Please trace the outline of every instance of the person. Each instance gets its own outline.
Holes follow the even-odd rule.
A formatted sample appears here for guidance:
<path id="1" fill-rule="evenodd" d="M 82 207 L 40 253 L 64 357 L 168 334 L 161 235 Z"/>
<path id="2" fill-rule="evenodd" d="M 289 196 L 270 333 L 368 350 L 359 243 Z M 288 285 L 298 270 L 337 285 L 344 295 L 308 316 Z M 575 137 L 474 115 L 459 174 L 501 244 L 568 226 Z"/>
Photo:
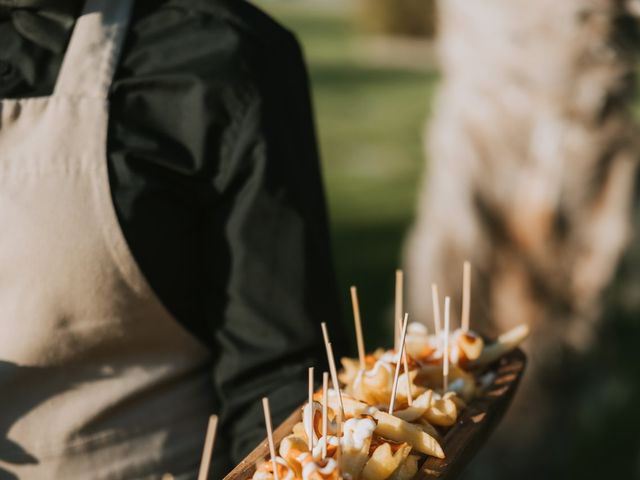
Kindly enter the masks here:
<path id="1" fill-rule="evenodd" d="M 325 359 L 318 324 L 326 320 L 335 333 L 334 348 L 341 350 L 340 324 L 325 205 L 306 71 L 295 37 L 248 2 L 233 0 L 13 0 L 0 0 L 0 296 L 0 478 L 159 478 L 167 472 L 178 478 L 193 478 L 197 472 L 208 415 L 220 415 L 212 476 L 218 479 L 266 436 L 259 397 L 270 396 L 275 423 L 286 416 L 306 397 L 306 368 Z"/>

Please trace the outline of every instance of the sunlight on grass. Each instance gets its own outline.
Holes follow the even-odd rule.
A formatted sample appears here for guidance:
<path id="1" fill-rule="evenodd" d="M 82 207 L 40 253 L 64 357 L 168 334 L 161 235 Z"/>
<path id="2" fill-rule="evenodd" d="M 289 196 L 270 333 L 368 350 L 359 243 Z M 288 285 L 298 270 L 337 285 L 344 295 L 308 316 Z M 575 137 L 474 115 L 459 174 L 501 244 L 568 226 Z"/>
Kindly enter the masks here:
<path id="1" fill-rule="evenodd" d="M 390 337 L 390 304 L 393 294 L 393 273 L 400 261 L 404 236 L 411 223 L 424 161 L 422 145 L 423 132 L 437 78 L 435 73 L 369 64 L 355 52 L 354 42 L 364 40 L 353 24 L 352 13 L 347 8 L 310 6 L 305 2 L 269 1 L 258 4 L 297 35 L 304 49 L 311 78 L 318 133 L 331 218 L 335 257 L 339 284 L 344 302 L 345 323 L 351 328 L 348 299 L 348 286 L 355 283 L 359 287 L 364 318 L 367 322 L 366 339 L 371 345 L 385 343 Z"/>

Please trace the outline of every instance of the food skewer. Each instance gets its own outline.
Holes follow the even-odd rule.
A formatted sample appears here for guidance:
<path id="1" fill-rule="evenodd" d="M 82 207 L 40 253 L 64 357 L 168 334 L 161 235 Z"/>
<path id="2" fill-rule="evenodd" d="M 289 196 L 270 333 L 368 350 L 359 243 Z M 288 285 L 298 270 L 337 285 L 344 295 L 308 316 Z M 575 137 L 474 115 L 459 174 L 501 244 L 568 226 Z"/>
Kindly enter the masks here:
<path id="1" fill-rule="evenodd" d="M 400 339 L 402 328 L 403 293 L 404 292 L 403 281 L 403 271 L 397 268 L 396 273 L 395 293 L 394 316 L 394 349 L 398 352 Z M 406 351 L 405 351 L 402 357 L 404 371 L 407 376 L 406 392 L 409 406 L 413 404 L 411 383 L 409 375 L 407 356 Z"/>
<path id="2" fill-rule="evenodd" d="M 395 283 L 395 298 L 394 321 L 394 349 L 398 351 L 402 327 L 403 301 L 403 271 L 399 269 L 396 270 Z"/>
<path id="3" fill-rule="evenodd" d="M 309 452 L 313 452 L 313 448 L 314 434 L 313 430 L 314 416 L 313 402 L 314 384 L 314 367 L 309 367 L 308 372 L 308 401 L 310 418 L 308 424 L 308 432 L 307 430 Z"/>
<path id="4" fill-rule="evenodd" d="M 408 315 L 409 314 L 405 313 L 402 329 L 402 333 L 400 341 L 398 356 L 398 361 L 397 361 L 394 375 L 394 379 L 391 394 L 391 398 L 389 408 L 389 414 L 393 414 L 395 404 L 401 361 L 404 352 L 404 348 L 406 337 L 408 321 Z"/>
<path id="5" fill-rule="evenodd" d="M 402 360 L 403 362 L 404 372 L 406 376 L 406 393 L 409 407 L 413 405 L 413 393 L 411 383 L 411 379 L 410 377 L 408 363 L 406 349 L 403 348 Z"/>
<path id="6" fill-rule="evenodd" d="M 276 454 L 275 445 L 273 437 L 273 433 L 269 403 L 268 397 L 263 397 L 262 401 L 268 440 L 269 447 L 273 471 L 273 476 L 275 480 L 279 480 L 278 468 L 277 467 Z"/>
<path id="7" fill-rule="evenodd" d="M 344 418 L 343 410 L 342 412 L 339 408 L 336 414 L 336 427 L 337 425 L 336 435 L 339 440 L 335 456 L 339 466 L 341 464 L 342 448 L 342 443 L 339 441 L 342 436 L 342 425 Z"/>
<path id="8" fill-rule="evenodd" d="M 342 422 L 345 416 L 344 405 L 337 372 L 333 351 L 328 332 L 327 327 L 325 322 L 321 322 L 321 327 L 325 344 L 333 388 L 338 398 L 340 408 L 338 409 L 337 416 L 337 437 L 340 438 L 342 430 Z M 339 444 L 337 452 L 337 458 L 340 459 L 341 453 L 341 449 Z"/>
<path id="9" fill-rule="evenodd" d="M 333 388 L 337 396 L 338 396 L 342 418 L 344 418 L 344 405 L 340 388 L 336 366 L 332 347 L 327 329 L 326 323 L 322 321 L 321 327 L 325 344 Z"/>
<path id="10" fill-rule="evenodd" d="M 327 455 L 328 433 L 328 385 L 329 375 L 327 372 L 323 372 L 323 383 L 322 406 L 322 436 L 324 440 L 322 447 L 322 460 L 326 459 Z"/>
<path id="11" fill-rule="evenodd" d="M 463 268 L 463 290 L 462 309 L 461 328 L 464 333 L 469 332 L 470 320 L 470 295 L 471 273 L 471 267 L 469 261 L 465 261 Z"/>
<path id="12" fill-rule="evenodd" d="M 209 472 L 217 428 L 218 418 L 216 415 L 211 415 L 209 418 L 201 462 L 199 471 L 198 480 L 207 480 L 209 476 Z"/>
<path id="13" fill-rule="evenodd" d="M 449 361 L 449 343 L 450 321 L 450 297 L 446 296 L 445 299 L 444 328 L 444 341 L 443 364 L 443 392 L 446 393 L 448 389 Z"/>
<path id="14" fill-rule="evenodd" d="M 357 346 L 360 364 L 360 370 L 366 370 L 365 355 L 365 351 L 362 328 L 360 312 L 356 286 L 352 286 L 350 290 L 352 303 L 356 336 Z"/>

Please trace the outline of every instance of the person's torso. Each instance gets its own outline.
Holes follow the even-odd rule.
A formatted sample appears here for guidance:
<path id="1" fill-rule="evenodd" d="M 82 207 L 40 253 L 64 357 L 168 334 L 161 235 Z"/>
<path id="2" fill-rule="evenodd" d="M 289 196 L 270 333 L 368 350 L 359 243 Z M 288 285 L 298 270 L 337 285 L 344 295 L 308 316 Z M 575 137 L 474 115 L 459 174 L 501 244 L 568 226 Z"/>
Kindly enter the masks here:
<path id="1" fill-rule="evenodd" d="M 108 118 L 107 92 L 126 22 L 129 0 L 90 0 L 75 30 L 53 96 L 1 101 L 0 108 L 0 225 L 0 363 L 0 478 L 159 478 L 165 471 L 191 478 L 196 470 L 206 422 L 213 403 L 209 350 L 175 321 L 152 291 L 138 267 L 123 236 L 111 200 L 105 154 Z"/>
<path id="2" fill-rule="evenodd" d="M 107 162 L 112 200 L 127 243 L 151 287 L 176 319 L 202 340 L 213 346 L 211 321 L 220 316 L 219 307 L 210 299 L 224 297 L 225 270 L 219 268 L 218 252 L 224 250 L 223 226 L 235 192 L 237 152 L 244 147 L 242 134 L 247 110 L 257 111 L 254 103 L 276 103 L 268 119 L 279 130 L 288 130 L 290 119 L 301 117 L 299 112 L 290 113 L 290 104 L 303 111 L 308 101 L 305 84 L 300 82 L 300 57 L 293 39 L 271 19 L 246 1 L 208 0 L 138 0 L 133 8 L 130 29 L 110 92 L 110 114 L 107 141 Z M 0 0 L 0 99 L 48 95 L 52 92 L 76 13 L 73 0 L 57 3 L 46 0 Z M 286 142 L 291 157 L 317 158 L 309 123 L 295 121 L 296 131 L 282 139 L 269 139 L 273 144 Z M 295 185 L 302 181 L 290 165 L 281 174 L 295 176 Z M 261 91 L 248 96 L 247 91 L 257 81 Z M 290 157 L 273 158 L 273 168 Z M 10 5 L 8 17 L 2 17 L 2 5 Z"/>

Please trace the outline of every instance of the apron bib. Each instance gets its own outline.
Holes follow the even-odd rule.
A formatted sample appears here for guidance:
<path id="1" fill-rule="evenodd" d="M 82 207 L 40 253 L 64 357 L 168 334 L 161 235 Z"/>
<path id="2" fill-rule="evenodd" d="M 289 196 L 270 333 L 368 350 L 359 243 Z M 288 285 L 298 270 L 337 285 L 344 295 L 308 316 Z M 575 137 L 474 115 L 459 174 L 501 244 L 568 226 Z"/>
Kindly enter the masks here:
<path id="1" fill-rule="evenodd" d="M 128 22 L 132 0 L 89 0 L 74 29 L 53 96 L 0 102 L 0 479 L 124 479 L 159 478 L 168 471 L 180 478 L 194 478 L 214 397 L 210 373 L 211 353 L 172 318 L 150 288 L 136 264 L 119 227 L 110 192 L 106 156 L 108 116 L 107 95 Z"/>

